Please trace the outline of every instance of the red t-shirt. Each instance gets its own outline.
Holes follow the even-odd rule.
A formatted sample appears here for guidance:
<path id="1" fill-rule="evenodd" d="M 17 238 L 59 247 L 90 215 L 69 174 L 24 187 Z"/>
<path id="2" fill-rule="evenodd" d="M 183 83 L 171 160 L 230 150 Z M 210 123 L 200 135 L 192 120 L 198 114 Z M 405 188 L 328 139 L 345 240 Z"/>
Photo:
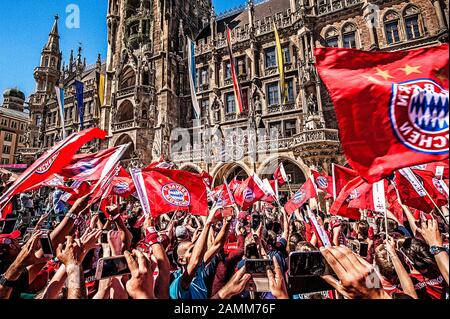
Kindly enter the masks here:
<path id="1" fill-rule="evenodd" d="M 423 276 L 425 275 L 413 273 L 410 276 L 412 280 L 419 299 L 445 299 L 445 295 L 447 286 L 442 276 L 438 276 L 437 278 L 430 278 Z"/>

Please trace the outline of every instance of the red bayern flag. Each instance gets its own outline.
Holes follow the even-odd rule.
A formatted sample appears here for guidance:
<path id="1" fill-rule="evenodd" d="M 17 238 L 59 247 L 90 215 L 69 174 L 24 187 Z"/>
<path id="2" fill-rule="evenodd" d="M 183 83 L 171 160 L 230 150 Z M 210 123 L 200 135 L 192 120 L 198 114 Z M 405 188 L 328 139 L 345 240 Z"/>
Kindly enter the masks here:
<path id="1" fill-rule="evenodd" d="M 111 183 L 111 193 L 112 195 L 116 195 L 124 198 L 128 198 L 129 197 L 136 192 L 136 188 L 135 187 L 132 179 L 129 173 L 121 166 L 119 166 L 119 171 L 115 177 L 113 179 Z"/>
<path id="2" fill-rule="evenodd" d="M 309 199 L 317 197 L 317 194 L 315 186 L 312 179 L 308 177 L 308 179 L 302 186 L 294 195 L 292 199 L 286 203 L 284 207 L 286 212 L 286 213 L 291 214 L 294 212 L 309 200 Z"/>
<path id="3" fill-rule="evenodd" d="M 212 188 L 213 178 L 209 173 L 203 170 L 200 175 L 201 176 L 206 187 L 210 189 Z"/>
<path id="4" fill-rule="evenodd" d="M 104 139 L 106 135 L 106 132 L 97 128 L 91 128 L 71 135 L 48 150 L 23 173 L 19 177 L 7 191 L 3 193 L 0 199 L 0 211 L 3 211 L 3 206 L 15 195 L 32 188 L 46 180 L 53 178 L 53 174 L 58 174 L 72 159 L 75 153 L 86 143 L 96 138 Z M 5 216 L 0 216 L 1 220 Z"/>
<path id="5" fill-rule="evenodd" d="M 327 194 L 327 197 L 331 198 L 333 195 L 333 182 L 332 177 L 327 175 L 325 172 L 319 173 L 318 171 L 312 170 L 311 169 L 311 173 L 313 177 L 316 187 Z"/>
<path id="6" fill-rule="evenodd" d="M 253 175 L 248 178 L 248 179 L 241 183 L 234 193 L 235 202 L 240 206 L 243 211 L 247 211 L 255 203 L 262 199 L 266 194 L 260 184 L 255 181 L 255 176 Z"/>
<path id="7" fill-rule="evenodd" d="M 320 48 L 315 50 L 318 71 L 329 91 L 336 111 L 340 132 L 341 142 L 348 162 L 367 182 L 374 183 L 390 175 L 397 169 L 447 159 L 449 155 L 448 91 L 449 45 L 445 44 L 440 46 L 406 51 L 384 52 L 366 52 L 352 49 Z"/>
<path id="8" fill-rule="evenodd" d="M 352 219 L 358 220 L 362 217 L 358 208 L 349 208 L 349 202 L 359 197 L 360 195 L 357 189 L 366 182 L 359 176 L 358 176 L 345 185 L 329 209 L 329 213 L 332 215 L 336 215 Z"/>
<path id="9" fill-rule="evenodd" d="M 335 200 L 340 193 L 343 188 L 353 179 L 359 176 L 357 172 L 355 170 L 342 166 L 333 163 L 332 166 L 332 177 L 333 193 L 333 197 Z"/>
<path id="10" fill-rule="evenodd" d="M 73 180 L 84 181 L 94 181 L 100 179 L 103 169 L 111 156 L 113 156 L 117 151 L 119 147 L 114 147 L 109 149 L 101 151 L 97 153 L 81 154 L 75 155 L 71 163 L 63 168 L 61 172 L 61 175 Z"/>
<path id="11" fill-rule="evenodd" d="M 207 191 L 201 175 L 192 173 L 186 171 L 178 170 L 155 168 L 147 168 L 142 171 L 151 213 L 153 217 L 176 211 L 187 211 L 194 215 L 207 216 L 209 211 L 207 197 Z"/>

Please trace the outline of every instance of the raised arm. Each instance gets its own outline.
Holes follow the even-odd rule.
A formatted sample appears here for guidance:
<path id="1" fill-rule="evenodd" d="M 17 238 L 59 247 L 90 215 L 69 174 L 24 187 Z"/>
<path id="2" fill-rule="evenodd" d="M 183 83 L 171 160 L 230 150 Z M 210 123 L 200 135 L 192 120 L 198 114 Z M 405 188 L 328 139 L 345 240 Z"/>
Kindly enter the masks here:
<path id="1" fill-rule="evenodd" d="M 418 228 L 417 231 L 425 240 L 428 245 L 435 248 L 440 249 L 440 250 L 433 252 L 435 260 L 442 275 L 448 286 L 449 283 L 449 257 L 448 253 L 443 248 L 443 243 L 441 235 L 439 231 L 437 221 L 433 219 L 426 222 L 422 222 L 421 228 Z"/>
<path id="2" fill-rule="evenodd" d="M 213 242 L 212 246 L 207 250 L 205 254 L 204 259 L 205 264 L 208 264 L 224 245 L 231 225 L 231 217 L 224 219 L 224 223 L 221 229 L 216 238 Z"/>
<path id="3" fill-rule="evenodd" d="M 181 282 L 183 289 L 188 289 L 191 282 L 194 277 L 195 277 L 197 269 L 199 268 L 203 261 L 207 246 L 207 242 L 209 231 L 211 227 L 214 216 L 218 208 L 214 208 L 210 213 L 204 224 L 204 227 L 200 234 L 200 235 L 195 244 L 189 262 L 187 266 L 187 271 L 183 272 Z"/>

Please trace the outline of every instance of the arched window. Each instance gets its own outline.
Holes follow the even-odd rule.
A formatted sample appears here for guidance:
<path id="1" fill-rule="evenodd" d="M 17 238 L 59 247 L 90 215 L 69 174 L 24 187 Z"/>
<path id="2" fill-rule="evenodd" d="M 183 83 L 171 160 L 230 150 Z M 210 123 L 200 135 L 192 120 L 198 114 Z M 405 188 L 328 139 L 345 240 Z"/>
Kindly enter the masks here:
<path id="1" fill-rule="evenodd" d="M 47 55 L 44 59 L 44 67 L 48 67 L 49 65 L 49 58 Z"/>
<path id="2" fill-rule="evenodd" d="M 384 24 L 386 39 L 387 43 L 390 44 L 394 44 L 400 42 L 399 21 L 399 17 L 396 11 L 388 11 L 385 15 L 383 20 Z"/>
<path id="3" fill-rule="evenodd" d="M 134 87 L 136 83 L 136 76 L 134 71 L 131 67 L 127 67 L 122 73 L 121 78 L 120 76 L 119 88 L 120 90 L 125 89 L 132 87 Z"/>
<path id="4" fill-rule="evenodd" d="M 422 29 L 419 20 L 420 22 L 420 10 L 417 6 L 411 5 L 407 6 L 403 12 L 403 16 L 405 27 L 407 39 L 410 40 L 416 39 L 422 36 Z"/>
<path id="5" fill-rule="evenodd" d="M 352 23 L 347 23 L 342 27 L 342 31 L 343 47 L 346 48 L 357 48 L 356 39 L 356 30 L 357 30 L 356 26 Z"/>
<path id="6" fill-rule="evenodd" d="M 328 47 L 338 47 L 339 45 L 339 35 L 338 31 L 334 28 L 329 28 L 325 33 L 325 40 Z"/>
<path id="7" fill-rule="evenodd" d="M 119 106 L 117 118 L 117 122 L 120 123 L 133 120 L 134 116 L 133 107 L 132 103 L 130 101 L 126 100 Z"/>

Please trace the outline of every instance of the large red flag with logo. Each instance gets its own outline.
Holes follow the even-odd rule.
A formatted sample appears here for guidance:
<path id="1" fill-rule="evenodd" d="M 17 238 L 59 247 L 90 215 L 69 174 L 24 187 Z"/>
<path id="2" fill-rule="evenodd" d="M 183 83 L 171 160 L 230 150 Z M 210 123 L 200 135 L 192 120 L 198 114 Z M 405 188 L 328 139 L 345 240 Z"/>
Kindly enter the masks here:
<path id="1" fill-rule="evenodd" d="M 440 46 L 406 51 L 384 52 L 366 52 L 352 49 L 320 48 L 315 50 L 318 71 L 329 91 L 336 111 L 342 145 L 349 164 L 368 182 L 373 183 L 391 175 L 396 169 L 447 159 L 449 155 L 449 130 L 448 107 L 449 97 L 448 93 L 449 83 L 449 46 L 445 44 Z"/>
<path id="2" fill-rule="evenodd" d="M 286 213 L 291 214 L 294 212 L 309 200 L 309 199 L 317 197 L 317 194 L 315 186 L 312 179 L 308 177 L 308 179 L 302 186 L 294 195 L 292 199 L 286 203 L 284 207 L 286 212 Z"/>
<path id="3" fill-rule="evenodd" d="M 241 183 L 234 193 L 234 197 L 236 202 L 241 208 L 244 211 L 248 210 L 255 203 L 262 199 L 266 194 L 260 184 L 255 181 L 255 176 L 251 175 L 248 179 Z"/>
<path id="4" fill-rule="evenodd" d="M 7 191 L 3 193 L 0 199 L 0 211 L 3 211 L 3 207 L 13 196 L 33 187 L 49 179 L 53 178 L 53 174 L 59 174 L 63 167 L 70 163 L 75 153 L 86 143 L 96 138 L 104 139 L 106 135 L 106 132 L 97 128 L 91 128 L 71 135 L 48 150 L 23 173 L 19 177 Z M 1 220 L 5 216 L 0 216 Z"/>
<path id="5" fill-rule="evenodd" d="M 357 172 L 355 170 L 335 164 L 333 162 L 332 167 L 333 193 L 333 197 L 335 200 L 340 193 L 343 188 L 353 179 L 359 176 Z"/>
<path id="6" fill-rule="evenodd" d="M 201 175 L 192 173 L 186 171 L 178 170 L 155 168 L 146 168 L 142 171 L 148 199 L 152 216 L 156 217 L 166 213 L 177 211 L 187 211 L 194 215 L 207 216 L 209 211 L 208 208 L 207 191 Z"/>

